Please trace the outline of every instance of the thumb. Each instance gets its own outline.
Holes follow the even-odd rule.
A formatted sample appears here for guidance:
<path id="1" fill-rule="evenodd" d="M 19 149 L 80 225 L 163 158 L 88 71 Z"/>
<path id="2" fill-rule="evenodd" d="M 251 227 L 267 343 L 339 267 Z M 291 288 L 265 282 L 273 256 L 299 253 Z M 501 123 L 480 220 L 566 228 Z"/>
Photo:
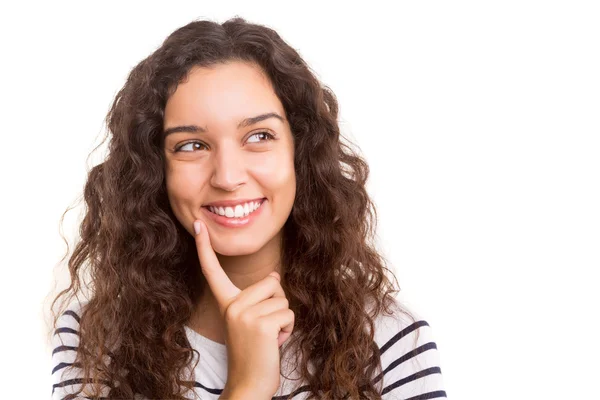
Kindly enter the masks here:
<path id="1" fill-rule="evenodd" d="M 274 271 L 270 273 L 269 274 L 269 275 L 274 277 L 280 281 L 281 279 L 279 273 L 275 271 Z"/>

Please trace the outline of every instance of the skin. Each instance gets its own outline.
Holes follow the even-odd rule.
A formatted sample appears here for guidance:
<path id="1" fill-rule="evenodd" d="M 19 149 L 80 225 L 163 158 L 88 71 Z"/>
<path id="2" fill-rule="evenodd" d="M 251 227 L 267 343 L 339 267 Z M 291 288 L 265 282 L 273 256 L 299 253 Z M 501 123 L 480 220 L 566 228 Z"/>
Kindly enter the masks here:
<path id="1" fill-rule="evenodd" d="M 205 128 L 207 132 L 178 132 L 167 135 L 165 139 L 166 173 L 166 184 L 169 201 L 174 214 L 190 234 L 194 235 L 193 222 L 201 219 L 207 227 L 212 247 L 221 266 L 233 284 L 241 290 L 263 279 L 274 270 L 283 276 L 283 267 L 280 262 L 282 229 L 292 209 L 296 191 L 293 137 L 284 109 L 269 80 L 256 65 L 237 61 L 208 68 L 195 67 L 190 72 L 187 80 L 179 84 L 175 92 L 167 101 L 163 129 L 186 125 L 195 125 Z M 261 215 L 248 227 L 227 228 L 212 221 L 201 206 L 209 202 L 246 198 L 266 198 Z M 208 285 L 187 325 L 204 336 L 221 344 L 225 344 L 225 326 L 213 293 Z M 247 127 L 237 128 L 241 120 L 274 111 L 284 119 L 270 118 Z M 260 133 L 265 131 L 275 136 L 275 141 Z M 180 153 L 174 150 L 183 144 Z"/>

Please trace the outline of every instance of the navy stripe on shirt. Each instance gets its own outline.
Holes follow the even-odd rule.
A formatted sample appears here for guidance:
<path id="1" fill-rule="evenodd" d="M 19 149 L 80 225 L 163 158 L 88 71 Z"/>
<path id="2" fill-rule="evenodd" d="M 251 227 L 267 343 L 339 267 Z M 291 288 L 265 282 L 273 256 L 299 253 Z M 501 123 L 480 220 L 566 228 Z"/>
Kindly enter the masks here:
<path id="1" fill-rule="evenodd" d="M 388 365 L 372 382 L 375 383 L 384 377 L 384 375 L 408 360 L 428 350 L 437 349 L 435 342 L 429 342 L 403 355 Z M 439 366 L 424 369 L 390 384 L 383 389 L 381 394 L 383 395 L 401 386 L 428 375 L 435 374 L 441 374 L 441 368 Z M 413 323 L 389 339 L 380 349 L 380 356 L 384 353 L 394 344 L 407 335 L 423 326 L 430 326 L 426 321 L 421 320 Z M 441 390 L 421 394 L 405 400 L 423 400 L 447 397 L 445 391 Z M 308 385 L 304 385 L 287 395 L 273 396 L 272 400 L 285 400 L 295 396 L 303 392 L 310 390 Z M 77 379 L 69 379 L 53 385 L 52 393 L 54 393 L 56 388 L 70 385 L 83 383 L 83 379 L 79 378 Z M 194 386 L 202 389 L 209 393 L 219 395 L 223 392 L 224 389 L 209 388 L 195 380 Z M 80 336 L 78 331 L 68 327 L 61 327 L 56 329 L 54 334 L 63 333 L 68 333 Z M 75 351 L 79 348 L 72 346 L 58 346 L 53 350 L 52 354 L 62 351 Z M 57 371 L 70 365 L 77 367 L 81 367 L 79 363 L 60 363 L 52 369 L 52 373 Z M 68 310 L 62 315 L 71 315 L 79 324 L 80 318 L 73 310 Z M 110 383 L 104 380 L 102 383 L 107 385 Z"/>

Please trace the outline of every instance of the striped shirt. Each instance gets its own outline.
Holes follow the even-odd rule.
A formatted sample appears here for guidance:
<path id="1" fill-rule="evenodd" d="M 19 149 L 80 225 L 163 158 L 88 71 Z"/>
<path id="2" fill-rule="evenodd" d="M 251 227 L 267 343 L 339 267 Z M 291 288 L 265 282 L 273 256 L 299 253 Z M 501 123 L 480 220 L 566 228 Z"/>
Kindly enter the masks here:
<path id="1" fill-rule="evenodd" d="M 412 400 L 446 398 L 440 366 L 440 359 L 437 347 L 434 341 L 431 327 L 413 311 L 409 310 L 415 318 L 414 322 L 401 312 L 394 310 L 394 315 L 380 314 L 375 321 L 375 340 L 380 350 L 381 356 L 382 374 L 376 377 L 374 382 L 379 386 L 379 380 L 383 379 L 382 400 Z M 73 363 L 79 341 L 78 330 L 81 311 L 81 303 L 73 303 L 59 318 L 57 328 L 52 337 L 52 383 L 52 400 L 59 400 L 81 388 L 80 368 L 65 368 Z M 195 385 L 194 394 L 189 392 L 185 395 L 190 399 L 198 398 L 205 399 L 218 399 L 227 381 L 227 353 L 225 345 L 211 340 L 199 334 L 186 325 L 184 327 L 190 345 L 202 355 L 194 371 Z M 299 384 L 299 373 L 288 360 L 282 360 L 281 369 L 280 386 L 272 399 L 281 400 L 288 398 L 289 394 L 294 393 L 293 400 L 302 400 L 308 397 L 308 389 L 305 383 Z M 110 389 L 106 385 L 102 395 L 107 396 Z M 144 396 L 138 395 L 135 400 L 147 400 Z M 195 364 L 197 356 L 194 352 L 194 358 L 191 365 Z M 415 347 L 415 338 L 418 331 L 418 339 Z"/>

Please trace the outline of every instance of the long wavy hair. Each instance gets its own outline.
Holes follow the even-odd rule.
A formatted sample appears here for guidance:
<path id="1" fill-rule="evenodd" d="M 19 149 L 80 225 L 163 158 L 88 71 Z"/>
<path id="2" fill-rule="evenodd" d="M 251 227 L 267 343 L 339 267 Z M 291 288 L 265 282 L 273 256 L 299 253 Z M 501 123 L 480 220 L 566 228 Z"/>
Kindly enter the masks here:
<path id="1" fill-rule="evenodd" d="M 251 62 L 263 68 L 284 108 L 294 139 L 294 158 L 297 186 L 295 202 L 283 229 L 282 263 L 285 267 L 281 283 L 295 316 L 295 327 L 286 349 L 295 350 L 297 367 L 308 384 L 295 391 L 310 391 L 310 398 L 381 398 L 382 387 L 380 353 L 374 339 L 374 318 L 383 311 L 388 313 L 400 286 L 373 243 L 378 215 L 365 187 L 370 168 L 352 148 L 342 142 L 338 122 L 338 103 L 331 89 L 321 84 L 300 56 L 274 30 L 236 17 L 221 24 L 204 20 L 189 23 L 170 34 L 159 48 L 133 68 L 106 115 L 107 128 L 112 135 L 105 160 L 89 170 L 83 193 L 87 209 L 79 229 L 80 237 L 68 262 L 71 284 L 57 295 L 51 304 L 55 324 L 72 298 L 83 291 L 82 282 L 87 272 L 90 290 L 88 301 L 80 317 L 79 344 L 74 366 L 81 367 L 85 391 L 98 397 L 100 382 L 110 387 L 109 398 L 133 398 L 136 393 L 152 398 L 184 399 L 194 382 L 182 379 L 184 369 L 191 372 L 194 349 L 189 345 L 184 328 L 206 283 L 201 272 L 194 239 L 173 214 L 166 194 L 162 127 L 166 101 L 193 66 L 209 67 L 233 61 Z M 69 296 L 57 312 L 53 311 L 60 297 Z"/>

